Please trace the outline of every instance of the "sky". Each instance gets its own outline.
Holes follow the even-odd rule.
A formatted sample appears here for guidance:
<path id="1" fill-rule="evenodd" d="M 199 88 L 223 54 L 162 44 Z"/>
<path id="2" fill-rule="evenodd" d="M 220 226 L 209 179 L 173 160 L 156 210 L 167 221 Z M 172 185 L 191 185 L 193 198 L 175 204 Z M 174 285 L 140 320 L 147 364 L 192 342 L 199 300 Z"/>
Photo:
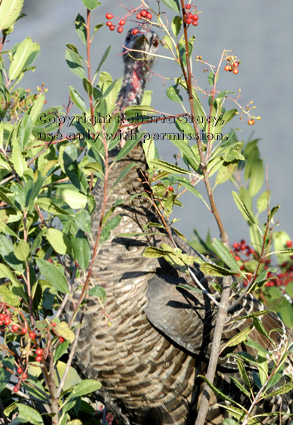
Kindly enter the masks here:
<path id="1" fill-rule="evenodd" d="M 200 55 L 211 64 L 217 64 L 224 49 L 232 50 L 241 60 L 238 75 L 221 71 L 219 85 L 219 90 L 231 90 L 237 92 L 241 87 L 242 98 L 238 101 L 244 106 L 252 99 L 257 108 L 255 113 L 263 118 L 252 127 L 237 119 L 230 124 L 239 129 L 238 138 L 245 141 L 251 138 L 260 138 L 259 146 L 264 163 L 268 170 L 268 184 L 271 191 L 271 207 L 280 203 L 281 207 L 276 218 L 280 223 L 278 230 L 284 230 L 293 236 L 292 216 L 293 210 L 292 167 L 293 150 L 292 129 L 292 88 L 291 75 L 293 67 L 292 43 L 293 35 L 292 22 L 293 4 L 292 0 L 283 0 L 277 3 L 272 0 L 198 0 L 196 4 L 200 15 L 198 27 L 191 30 L 196 36 L 194 54 Z M 82 53 L 82 46 L 74 30 L 74 20 L 78 13 L 86 14 L 81 0 L 25 0 L 24 10 L 27 16 L 19 21 L 9 39 L 9 47 L 28 36 L 41 45 L 41 52 L 36 61 L 37 71 L 26 76 L 21 83 L 22 87 L 29 87 L 33 90 L 44 81 L 48 89 L 47 98 L 49 105 L 65 105 L 68 101 L 68 85 L 76 86 L 78 90 L 83 91 L 78 78 L 71 73 L 64 60 L 66 43 L 76 44 Z M 213 217 L 199 199 L 189 196 L 182 197 L 184 207 L 176 209 L 175 216 L 181 219 L 176 225 L 188 238 L 192 237 L 194 227 L 204 237 L 209 229 L 214 237 L 219 236 Z M 179 113 L 178 106 L 167 99 L 165 92 L 168 86 L 174 84 L 172 78 L 179 74 L 175 63 L 159 58 L 153 69 L 154 73 L 147 88 L 153 91 L 152 106 L 158 110 L 170 113 Z M 215 198 L 228 234 L 232 243 L 248 236 L 248 229 L 233 201 L 231 193 L 234 188 L 233 184 L 227 183 L 215 189 Z M 111 73 L 114 79 L 119 78 L 124 74 L 120 52 L 124 37 L 103 27 L 98 33 L 92 48 L 93 68 L 97 65 L 101 56 L 109 44 L 113 46 L 110 56 L 104 66 L 104 70 Z M 95 10 L 92 15 L 93 26 L 100 22 L 105 22 L 105 13 L 110 12 L 121 17 L 125 14 L 125 10 L 120 2 L 109 0 L 101 0 L 102 5 Z M 207 74 L 198 63 L 193 62 L 193 72 L 198 85 L 203 89 L 208 89 Z M 173 145 L 166 142 L 159 142 L 158 148 L 163 160 L 171 161 L 175 151 Z M 156 9 L 157 0 L 150 0 L 150 5 Z M 158 53 L 165 55 L 167 51 L 161 47 Z M 170 131 L 170 126 L 163 128 L 159 131 Z M 130 5 L 137 6 L 139 2 L 135 1 Z M 234 107 L 233 102 L 225 107 Z M 123 6 L 130 6 L 128 0 Z M 161 0 L 161 8 L 166 8 Z"/>

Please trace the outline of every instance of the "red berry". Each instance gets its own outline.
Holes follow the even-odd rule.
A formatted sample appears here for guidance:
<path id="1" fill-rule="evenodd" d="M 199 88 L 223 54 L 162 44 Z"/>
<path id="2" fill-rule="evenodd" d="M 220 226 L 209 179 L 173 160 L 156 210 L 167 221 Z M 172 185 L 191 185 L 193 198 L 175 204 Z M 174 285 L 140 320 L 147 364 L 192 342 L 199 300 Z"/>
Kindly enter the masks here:
<path id="1" fill-rule="evenodd" d="M 290 248 L 292 247 L 292 241 L 290 240 L 286 242 L 287 247 Z"/>
<path id="2" fill-rule="evenodd" d="M 9 317 L 5 317 L 4 322 L 5 325 L 9 325 L 11 323 L 11 319 Z"/>
<path id="3" fill-rule="evenodd" d="M 51 323 L 53 327 L 56 327 L 58 325 L 54 322 Z"/>
<path id="4" fill-rule="evenodd" d="M 0 326 L 4 325 L 3 324 L 3 321 L 0 321 Z"/>
<path id="5" fill-rule="evenodd" d="M 23 372 L 22 379 L 24 379 L 24 380 L 28 378 L 28 376 L 25 372 L 24 374 Z"/>
<path id="6" fill-rule="evenodd" d="M 38 362 L 41 362 L 43 358 L 43 356 L 39 355 L 41 356 L 36 356 L 35 360 Z"/>
<path id="7" fill-rule="evenodd" d="M 255 120 L 253 119 L 249 119 L 248 121 L 248 125 L 254 125 L 255 124 Z"/>
<path id="8" fill-rule="evenodd" d="M 14 391 L 15 393 L 19 391 L 18 385 L 17 387 L 16 385 L 13 389 L 13 393 Z"/>
<path id="9" fill-rule="evenodd" d="M 196 14 L 195 14 L 193 15 L 192 16 L 193 20 L 198 20 L 199 18 L 200 17 Z"/>
<path id="10" fill-rule="evenodd" d="M 115 26 L 113 25 L 108 28 L 112 31 L 115 30 Z"/>
<path id="11" fill-rule="evenodd" d="M 187 14 L 187 18 L 192 18 L 193 16 L 193 14 L 191 12 Z"/>
<path id="12" fill-rule="evenodd" d="M 239 261 L 240 259 L 240 257 L 238 256 L 236 256 L 234 257 L 236 261 Z"/>
<path id="13" fill-rule="evenodd" d="M 141 13 L 137 13 L 136 17 L 137 19 L 141 19 L 142 17 Z"/>
<path id="14" fill-rule="evenodd" d="M 193 26 L 197 26 L 198 25 L 198 21 L 196 20 L 195 20 L 192 22 Z"/>
<path id="15" fill-rule="evenodd" d="M 133 36 L 134 35 L 137 35 L 139 31 L 137 28 L 134 28 L 132 31 Z"/>
<path id="16" fill-rule="evenodd" d="M 60 343 L 62 343 L 66 340 L 62 337 L 57 338 L 59 339 Z"/>
<path id="17" fill-rule="evenodd" d="M 186 4 L 184 7 L 186 8 L 184 9 L 190 9 L 191 7 L 191 5 L 190 4 Z"/>
<path id="18" fill-rule="evenodd" d="M 192 18 L 187 18 L 186 21 L 187 24 L 191 24 L 193 22 Z"/>
<path id="19" fill-rule="evenodd" d="M 105 24 L 109 27 L 111 27 L 113 25 L 111 21 L 109 21 Z"/>
<path id="20" fill-rule="evenodd" d="M 145 10 L 143 10 L 140 12 L 142 17 L 146 17 L 148 12 Z"/>
<path id="21" fill-rule="evenodd" d="M 123 27 L 122 26 L 118 26 L 117 31 L 118 33 L 122 33 L 123 31 Z"/>
<path id="22" fill-rule="evenodd" d="M 19 330 L 19 326 L 17 325 L 12 325 L 11 329 L 12 329 L 13 332 L 17 332 Z"/>
<path id="23" fill-rule="evenodd" d="M 21 330 L 21 333 L 26 334 L 28 331 L 29 330 L 25 327 L 24 326 Z"/>
<path id="24" fill-rule="evenodd" d="M 17 367 L 17 372 L 18 374 L 22 374 L 23 372 L 23 370 L 20 366 L 18 369 Z"/>
<path id="25" fill-rule="evenodd" d="M 234 249 L 238 248 L 238 243 L 234 242 L 236 243 L 233 243 L 233 248 L 236 248 Z"/>
<path id="26" fill-rule="evenodd" d="M 29 336 L 31 339 L 35 339 L 36 335 L 36 333 L 35 332 L 31 332 L 30 331 Z"/>
<path id="27" fill-rule="evenodd" d="M 5 316 L 2 312 L 0 315 L 0 321 L 3 321 L 5 318 Z"/>
<path id="28" fill-rule="evenodd" d="M 36 351 L 36 355 L 38 356 L 42 356 L 44 352 L 44 351 L 42 348 L 38 348 Z"/>
<path id="29" fill-rule="evenodd" d="M 111 18 L 112 20 L 113 16 L 111 13 L 108 13 L 104 16 L 106 16 L 106 19 L 110 20 Z"/>
<path id="30" fill-rule="evenodd" d="M 119 25 L 123 26 L 124 24 L 125 26 L 126 21 L 123 19 L 121 19 L 119 23 Z"/>
<path id="31" fill-rule="evenodd" d="M 237 75 L 239 71 L 238 68 L 234 68 L 233 71 L 234 74 Z"/>
<path id="32" fill-rule="evenodd" d="M 147 19 L 150 20 L 152 19 L 152 15 L 149 11 L 146 16 Z"/>
<path id="33" fill-rule="evenodd" d="M 233 66 L 236 68 L 238 68 L 239 64 L 239 62 L 237 61 L 233 63 Z"/>

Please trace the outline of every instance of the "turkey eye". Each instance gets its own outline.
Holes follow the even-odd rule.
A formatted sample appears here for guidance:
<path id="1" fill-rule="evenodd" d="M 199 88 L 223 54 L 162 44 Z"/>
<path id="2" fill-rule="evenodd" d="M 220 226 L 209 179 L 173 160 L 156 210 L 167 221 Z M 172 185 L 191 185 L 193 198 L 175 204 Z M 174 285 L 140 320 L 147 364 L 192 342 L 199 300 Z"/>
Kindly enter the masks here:
<path id="1" fill-rule="evenodd" d="M 152 44 L 154 48 L 157 48 L 159 44 L 159 40 L 158 39 L 154 39 L 152 43 Z"/>

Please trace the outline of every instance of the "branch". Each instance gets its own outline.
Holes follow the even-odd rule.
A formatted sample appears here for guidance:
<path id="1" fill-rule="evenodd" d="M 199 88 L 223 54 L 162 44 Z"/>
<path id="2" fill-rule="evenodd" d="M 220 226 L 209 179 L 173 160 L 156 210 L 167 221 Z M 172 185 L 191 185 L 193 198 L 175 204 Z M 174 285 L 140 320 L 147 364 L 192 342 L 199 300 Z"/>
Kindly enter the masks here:
<path id="1" fill-rule="evenodd" d="M 195 118 L 196 115 L 193 100 L 190 59 L 189 52 L 186 19 L 186 15 L 184 7 L 184 0 L 181 0 L 181 5 L 183 17 L 183 23 L 185 44 L 187 72 L 180 58 L 179 57 L 180 63 L 184 76 L 186 82 L 192 119 L 195 132 L 197 136 L 197 144 L 201 163 L 201 167 L 204 177 L 204 181 L 210 205 L 219 230 L 221 239 L 225 245 L 229 250 L 229 244 L 228 237 L 223 224 L 215 202 L 211 185 L 207 168 L 208 162 L 208 158 L 205 157 L 202 144 L 198 125 Z M 230 288 L 232 281 L 231 275 L 223 278 L 223 286 L 220 303 L 218 307 L 219 309 L 216 319 L 216 324 L 214 332 L 210 357 L 206 378 L 211 383 L 213 383 L 216 371 L 223 329 L 224 327 L 229 304 Z M 203 390 L 198 414 L 195 425 L 204 425 L 206 416 L 208 411 L 210 395 L 212 391 L 209 386 L 205 383 Z"/>

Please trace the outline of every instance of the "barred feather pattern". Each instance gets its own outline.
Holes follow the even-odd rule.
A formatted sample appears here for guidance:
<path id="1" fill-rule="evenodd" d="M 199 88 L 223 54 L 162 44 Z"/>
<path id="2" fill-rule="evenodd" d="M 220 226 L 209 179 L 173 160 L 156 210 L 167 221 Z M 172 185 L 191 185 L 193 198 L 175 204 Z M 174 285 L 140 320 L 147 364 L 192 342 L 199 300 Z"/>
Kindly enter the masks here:
<path id="1" fill-rule="evenodd" d="M 101 246 L 92 271 L 90 287 L 101 286 L 106 290 L 107 298 L 103 306 L 96 297 L 90 297 L 82 313 L 81 329 L 74 361 L 84 377 L 101 380 L 103 387 L 98 393 L 102 400 L 125 425 L 190 425 L 194 423 L 203 385 L 196 375 L 205 373 L 207 367 L 217 312 L 217 306 L 202 293 L 178 289 L 178 284 L 195 285 L 189 274 L 176 270 L 163 259 L 143 257 L 143 252 L 148 245 L 158 247 L 163 243 L 171 244 L 168 233 L 150 225 L 146 232 L 146 225 L 153 223 L 161 224 L 161 220 L 153 206 L 151 199 L 145 195 L 145 187 L 141 177 L 147 175 L 147 166 L 142 144 L 138 143 L 128 155 L 115 163 L 118 147 L 110 153 L 110 168 L 106 208 L 106 213 L 118 199 L 122 201 L 112 214 L 121 216 L 120 224 L 113 230 L 109 239 Z M 215 384 L 219 389 L 236 401 L 249 408 L 250 401 L 243 396 L 232 381 L 230 375 L 239 378 L 233 354 L 243 351 L 243 344 L 224 349 L 220 356 Z M 249 314 L 265 309 L 261 303 L 248 294 L 228 315 L 222 338 L 222 350 L 229 340 L 252 323 Z M 279 318 L 270 312 L 259 317 L 263 326 L 270 336 L 271 341 L 254 327 L 249 337 L 269 351 L 275 350 L 277 356 L 282 346 L 291 336 Z M 152 63 L 139 72 L 137 66 L 141 63 L 137 56 L 126 68 L 126 76 L 118 100 L 119 107 L 123 108 L 128 104 L 139 104 L 142 95 L 147 71 Z M 258 406 L 254 413 L 258 414 L 282 410 L 288 413 L 283 419 L 268 417 L 258 419 L 261 424 L 289 424 L 289 414 L 292 410 L 292 394 L 288 396 L 269 398 Z M 93 245 L 98 231 L 103 200 L 103 183 L 99 180 L 93 192 L 97 205 L 92 222 Z M 210 408 L 206 424 L 221 424 L 226 416 L 225 409 L 219 406 L 215 397 L 210 402 Z M 204 276 L 195 262 L 193 270 L 200 282 L 211 292 L 213 277 Z M 137 88 L 139 95 L 129 89 L 131 78 L 128 67 L 134 66 L 136 76 L 144 79 Z M 141 27 L 148 51 L 157 37 L 154 32 Z M 185 252 L 194 256 L 201 256 L 174 235 L 178 246 Z M 134 165 L 113 189 L 113 185 L 121 173 L 130 163 Z M 73 308 L 71 303 L 66 309 L 69 319 Z M 131 36 L 127 44 L 138 47 Z M 73 296 L 73 303 L 80 295 L 78 289 Z M 289 374 L 292 363 L 292 355 L 287 366 Z M 76 281 L 77 288 L 83 281 Z M 252 347 L 250 353 L 254 355 L 255 351 Z"/>

